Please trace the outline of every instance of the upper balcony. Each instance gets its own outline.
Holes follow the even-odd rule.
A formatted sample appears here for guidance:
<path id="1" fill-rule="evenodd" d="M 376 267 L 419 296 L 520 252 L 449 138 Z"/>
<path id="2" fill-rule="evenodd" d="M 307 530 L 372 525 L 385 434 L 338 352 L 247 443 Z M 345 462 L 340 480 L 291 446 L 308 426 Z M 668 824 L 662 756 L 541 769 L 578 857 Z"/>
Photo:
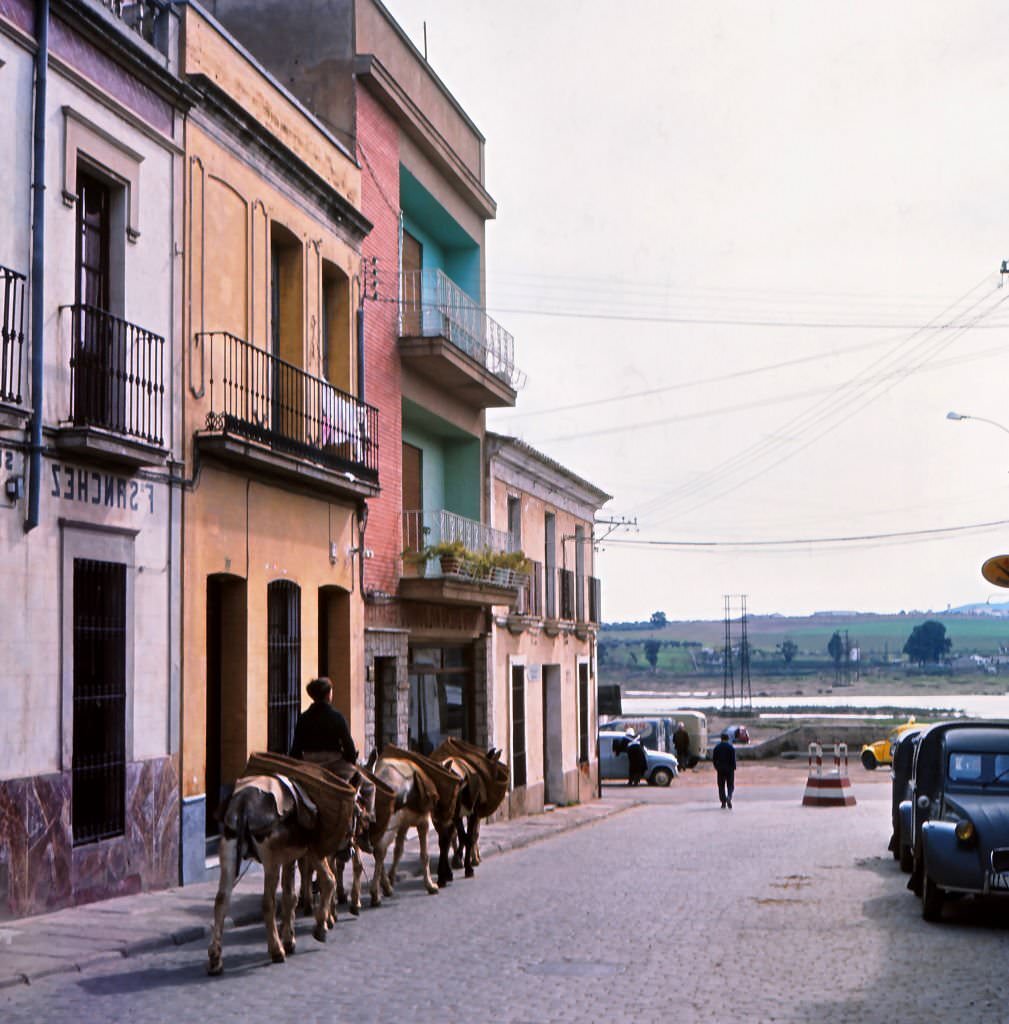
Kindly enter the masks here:
<path id="1" fill-rule="evenodd" d="M 400 580 L 399 593 L 403 599 L 430 601 L 438 603 L 490 606 L 501 605 L 514 606 L 527 584 L 526 574 L 509 569 L 483 569 L 475 557 L 476 553 L 491 552 L 507 553 L 513 549 L 509 534 L 441 508 L 435 511 L 408 511 L 403 513 L 404 573 Z M 460 557 L 449 556 L 424 558 L 422 553 L 440 544 L 460 543 L 467 553 Z"/>
<path id="2" fill-rule="evenodd" d="M 196 435 L 201 451 L 277 478 L 300 482 L 336 495 L 367 497 L 378 492 L 378 410 L 261 348 L 226 332 L 197 333 L 195 350 L 209 365 L 209 408 L 205 429 Z"/>
<path id="3" fill-rule="evenodd" d="M 514 367 L 514 338 L 439 269 L 404 272 L 401 293 L 399 352 L 403 361 L 440 388 L 451 391 L 469 404 L 481 408 L 514 406 L 518 391 L 524 383 L 524 375 Z"/>
<path id="4" fill-rule="evenodd" d="M 157 21 L 162 12 L 171 5 L 167 0 L 98 0 L 98 3 L 149 43 L 155 44 L 155 29 Z"/>
<path id="5" fill-rule="evenodd" d="M 160 336 L 98 308 L 83 303 L 68 307 L 71 317 L 70 391 L 70 424 L 59 429 L 55 442 L 60 448 L 85 453 L 102 460 L 134 466 L 163 464 L 168 456 L 164 426 L 165 372 L 165 340 Z"/>
<path id="6" fill-rule="evenodd" d="M 25 275 L 0 265 L 0 427 L 22 427 L 29 412 L 23 408 L 23 381 L 25 361 L 25 323 L 26 283 Z"/>

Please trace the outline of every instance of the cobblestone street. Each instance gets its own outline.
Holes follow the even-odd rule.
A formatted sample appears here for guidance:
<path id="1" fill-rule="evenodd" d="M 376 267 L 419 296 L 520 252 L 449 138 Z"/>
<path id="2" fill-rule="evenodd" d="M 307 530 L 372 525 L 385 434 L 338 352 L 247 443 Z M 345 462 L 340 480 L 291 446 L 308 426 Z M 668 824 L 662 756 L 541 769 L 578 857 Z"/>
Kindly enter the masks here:
<path id="1" fill-rule="evenodd" d="M 1009 934 L 1003 908 L 966 903 L 948 906 L 942 925 L 927 925 L 886 845 L 889 832 L 889 786 L 856 780 L 857 807 L 829 809 L 802 808 L 802 773 L 791 772 L 777 785 L 748 783 L 744 770 L 732 812 L 719 809 L 709 778 L 677 780 L 669 790 L 607 788 L 606 796 L 646 801 L 643 805 L 519 850 L 487 857 L 473 882 L 461 878 L 438 896 L 427 896 L 413 877 L 381 910 L 364 909 L 357 921 L 344 913 L 325 946 L 312 941 L 308 920 L 299 920 L 298 952 L 283 967 L 269 964 L 261 924 L 226 931 L 224 976 L 206 978 L 204 941 L 55 976 L 0 991 L 0 1016 L 5 1022 L 259 1020 L 384 1022 L 713 1021 L 736 1017 L 756 1021 L 1009 1020 L 1003 984 Z"/>

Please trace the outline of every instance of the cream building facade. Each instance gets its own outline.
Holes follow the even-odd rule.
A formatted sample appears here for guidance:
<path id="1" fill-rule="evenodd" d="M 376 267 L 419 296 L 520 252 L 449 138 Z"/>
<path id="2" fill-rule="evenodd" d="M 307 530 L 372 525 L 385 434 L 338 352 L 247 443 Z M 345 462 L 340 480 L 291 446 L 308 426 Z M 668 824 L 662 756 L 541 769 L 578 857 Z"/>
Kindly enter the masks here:
<path id="1" fill-rule="evenodd" d="M 188 100 L 177 75 L 177 16 L 164 4 L 135 4 L 129 20 L 94 0 L 6 0 L 0 7 L 0 178 L 5 184 L 0 223 L 0 544 L 5 572 L 0 648 L 0 917 L 18 916 L 178 881 L 179 833 L 180 592 L 179 401 L 170 379 L 177 361 L 181 281 L 183 120 Z"/>
<path id="2" fill-rule="evenodd" d="M 513 775 L 507 808 L 510 815 L 541 812 L 546 805 L 561 805 L 594 799 L 598 792 L 596 640 L 600 618 L 601 584 L 594 572 L 594 517 L 611 496 L 519 439 L 488 432 L 485 439 L 486 474 L 491 525 L 509 535 L 511 549 L 520 550 L 532 561 L 528 582 L 515 608 L 495 608 L 492 642 L 495 717 L 493 742 L 503 750 Z"/>

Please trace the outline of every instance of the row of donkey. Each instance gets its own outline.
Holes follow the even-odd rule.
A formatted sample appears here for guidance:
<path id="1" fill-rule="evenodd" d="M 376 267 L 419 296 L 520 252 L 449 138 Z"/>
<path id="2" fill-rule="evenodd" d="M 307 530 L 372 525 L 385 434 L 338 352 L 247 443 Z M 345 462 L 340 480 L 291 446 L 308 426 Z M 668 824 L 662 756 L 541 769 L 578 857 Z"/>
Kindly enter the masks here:
<path id="1" fill-rule="evenodd" d="M 497 749 L 487 750 L 450 737 L 429 756 L 391 746 L 373 754 L 365 767 L 344 762 L 314 763 L 274 754 L 253 754 L 221 812 L 220 872 L 207 970 L 213 976 L 223 971 L 222 932 L 231 896 L 243 859 L 259 860 L 264 870 L 263 912 L 269 955 L 278 964 L 295 951 L 295 866 L 301 869 L 301 904 L 315 913 L 314 939 L 322 942 L 335 922 L 337 904 L 347 902 L 343 881 L 344 867 L 349 860 L 354 870 L 348 908 L 352 914 L 359 914 L 364 852 L 374 856 L 370 904 L 379 906 L 383 895 L 391 895 L 408 830 L 417 829 L 425 888 L 433 894 L 453 880 L 453 860 L 470 878 L 479 860 L 479 823 L 497 810 L 507 793 L 509 773 Z M 437 883 L 431 878 L 427 836 L 433 823 L 439 842 Z M 279 935 L 277 927 L 276 896 L 279 881 L 282 892 Z M 395 841 L 390 870 L 385 869 L 386 852 Z M 312 879 L 317 879 L 318 899 L 314 901 Z"/>

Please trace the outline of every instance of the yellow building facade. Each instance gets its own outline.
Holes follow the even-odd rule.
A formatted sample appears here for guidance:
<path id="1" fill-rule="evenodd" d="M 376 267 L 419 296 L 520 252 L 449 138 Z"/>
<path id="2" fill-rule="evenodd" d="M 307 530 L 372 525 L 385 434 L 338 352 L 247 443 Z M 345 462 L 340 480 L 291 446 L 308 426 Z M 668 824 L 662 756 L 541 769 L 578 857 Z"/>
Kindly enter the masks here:
<path id="1" fill-rule="evenodd" d="M 255 750 L 287 751 L 308 680 L 322 673 L 334 679 L 334 703 L 345 713 L 359 747 L 364 739 L 363 606 L 361 587 L 362 530 L 367 518 L 367 499 L 378 492 L 377 411 L 364 402 L 357 314 L 361 291 L 360 243 L 370 226 L 360 212 L 360 171 L 350 153 L 207 15 L 187 6 L 182 29 L 184 74 L 198 94 L 186 125 L 185 341 L 182 368 L 185 475 L 183 510 L 182 872 L 185 883 L 203 878 L 217 829 L 214 815 L 221 796 Z"/>

